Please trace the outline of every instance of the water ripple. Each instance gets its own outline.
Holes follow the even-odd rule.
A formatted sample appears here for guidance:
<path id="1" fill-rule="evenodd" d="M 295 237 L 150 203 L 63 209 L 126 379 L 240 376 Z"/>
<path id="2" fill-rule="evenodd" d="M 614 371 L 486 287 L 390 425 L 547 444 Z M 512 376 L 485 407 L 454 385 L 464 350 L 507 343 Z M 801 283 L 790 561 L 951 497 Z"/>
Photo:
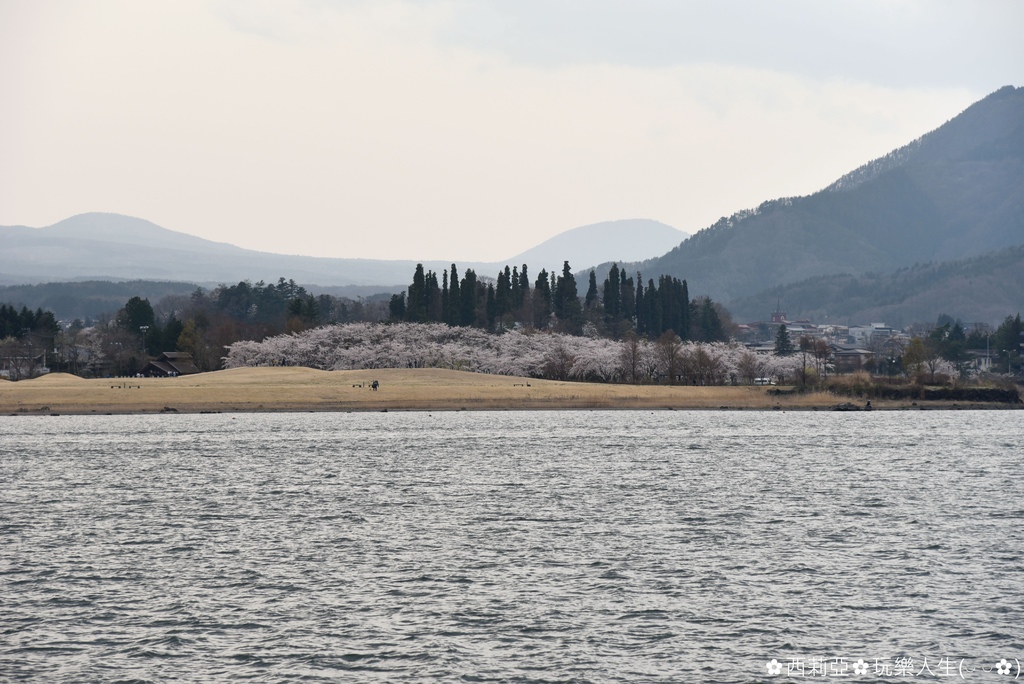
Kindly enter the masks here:
<path id="1" fill-rule="evenodd" d="M 153 416 L 0 418 L 0 679 L 14 681 L 184 681 L 729 682 L 759 680 L 768 661 L 818 658 L 968 658 L 981 681 L 1001 658 L 1024 658 L 1024 566 L 1022 562 L 1024 479 L 1018 476 L 1024 440 L 1017 412 L 953 412 L 849 414 L 627 411 Z"/>

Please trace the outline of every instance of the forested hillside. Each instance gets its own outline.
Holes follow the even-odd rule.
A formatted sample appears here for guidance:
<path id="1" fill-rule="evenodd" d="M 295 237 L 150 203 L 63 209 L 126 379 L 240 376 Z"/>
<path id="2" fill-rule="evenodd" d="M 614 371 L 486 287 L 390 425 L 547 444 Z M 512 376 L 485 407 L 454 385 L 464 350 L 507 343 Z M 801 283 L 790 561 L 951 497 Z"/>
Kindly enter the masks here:
<path id="1" fill-rule="evenodd" d="M 102 314 L 115 312 L 131 297 L 138 296 L 155 302 L 170 296 L 187 296 L 197 289 L 197 285 L 192 283 L 139 280 L 114 282 L 104 281 L 55 282 L 30 285 L 18 285 L 0 286 L 0 302 L 11 302 L 31 308 L 41 308 L 52 311 L 58 320 L 71 321 L 77 319 L 84 321 L 90 320 Z"/>
<path id="2" fill-rule="evenodd" d="M 791 318 L 808 318 L 817 322 L 856 323 L 883 321 L 898 327 L 921 321 L 932 321 L 940 311 L 966 321 L 991 323 L 1001 320 L 1006 313 L 1024 310 L 1024 245 L 969 259 L 922 264 L 900 269 L 892 273 L 845 274 L 822 276 L 772 288 L 732 301 L 730 310 L 741 321 L 763 320 L 780 301 Z"/>
<path id="3" fill-rule="evenodd" d="M 849 174 L 822 191 L 809 196 L 767 201 L 754 210 L 736 213 L 697 233 L 665 256 L 627 267 L 647 273 L 686 277 L 694 294 L 706 294 L 727 304 L 768 288 L 837 273 L 887 272 L 921 263 L 973 256 L 1024 242 L 1024 90 L 1007 86 L 980 101 L 943 126 L 908 145 Z"/>

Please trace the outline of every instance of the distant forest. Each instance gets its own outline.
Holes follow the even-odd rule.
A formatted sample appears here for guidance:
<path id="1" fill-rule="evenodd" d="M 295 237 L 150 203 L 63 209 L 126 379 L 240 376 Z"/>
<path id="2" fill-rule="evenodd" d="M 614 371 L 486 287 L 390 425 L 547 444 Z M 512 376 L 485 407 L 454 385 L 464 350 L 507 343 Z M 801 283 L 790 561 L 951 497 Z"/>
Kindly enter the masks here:
<path id="1" fill-rule="evenodd" d="M 188 352 L 202 371 L 221 368 L 226 348 L 240 341 L 255 341 L 330 324 L 391 322 L 436 323 L 472 327 L 496 334 L 512 329 L 545 331 L 618 340 L 633 332 L 651 341 L 670 333 L 685 341 L 713 342 L 729 340 L 733 326 L 727 311 L 707 298 L 690 299 L 686 281 L 664 276 L 644 284 L 638 272 L 635 279 L 614 265 L 601 286 L 592 270 L 583 296 L 567 261 L 560 275 L 541 270 L 531 283 L 528 266 L 506 267 L 494 279 L 480 278 L 469 268 L 461 276 L 455 263 L 439 276 L 417 264 L 407 291 L 387 299 L 387 295 L 356 299 L 311 293 L 304 287 L 282 277 L 275 283 L 244 281 L 207 290 L 199 287 L 184 295 L 179 284 L 155 284 L 158 293 L 170 291 L 154 303 L 147 297 L 133 295 L 117 309 L 88 321 L 76 320 L 59 327 L 52 313 L 4 306 L 3 338 L 8 338 L 6 357 L 30 359 L 33 367 L 46 363 L 52 370 L 88 375 L 137 373 L 148 360 L 166 351 Z M 110 298 L 123 285 L 91 283 L 85 296 Z M 48 357 L 36 358 L 41 349 L 48 349 Z M 34 337 L 23 335 L 27 329 L 34 331 Z"/>
<path id="2" fill-rule="evenodd" d="M 690 299 L 686 281 L 667 276 L 649 280 L 645 288 L 640 273 L 635 279 L 614 264 L 599 288 L 595 270 L 590 270 L 586 293 L 582 298 L 570 265 L 566 260 L 560 275 L 540 270 L 531 287 L 528 265 L 504 268 L 493 281 L 483 282 L 472 269 L 467 269 L 460 279 L 456 263 L 439 275 L 418 264 L 407 292 L 392 296 L 389 306 L 390 320 L 417 323 L 446 323 L 451 326 L 470 326 L 498 333 L 504 330 L 528 328 L 570 334 L 620 339 L 631 332 L 652 340 L 671 331 L 685 341 L 715 342 L 728 340 L 732 331 L 731 319 L 725 309 L 707 298 Z"/>
<path id="3" fill-rule="evenodd" d="M 601 285 L 591 269 L 583 296 L 567 261 L 560 275 L 541 270 L 531 284 L 528 266 L 505 268 L 493 280 L 480 278 L 469 268 L 460 276 L 457 264 L 438 275 L 418 264 L 406 293 L 356 299 L 312 294 L 293 280 L 222 285 L 208 291 L 197 287 L 189 294 L 169 294 L 153 305 L 148 298 L 133 295 L 120 309 L 98 317 L 90 326 L 79 320 L 59 325 L 51 311 L 0 304 L 0 355 L 12 378 L 30 377 L 41 367 L 84 375 L 130 375 L 139 371 L 149 359 L 167 351 L 188 352 L 201 370 L 221 369 L 228 349 L 240 342 L 256 342 L 326 326 L 362 323 L 427 324 L 474 329 L 486 334 L 545 332 L 568 338 L 657 342 L 662 346 L 727 342 L 736 330 L 726 309 L 705 297 L 690 299 L 686 281 L 664 275 L 644 285 L 639 272 L 634 278 L 614 264 Z M 957 319 L 941 315 L 937 324 L 918 334 L 935 348 L 933 356 L 948 359 L 959 367 L 968 349 L 992 349 L 994 357 L 1010 371 L 1019 371 L 1020 355 L 1012 341 L 1020 338 L 1020 317 L 1006 319 L 998 330 L 976 326 L 968 332 Z"/>
<path id="4" fill-rule="evenodd" d="M 0 338 L 5 364 L 20 366 L 16 375 L 29 376 L 43 364 L 54 370 L 86 375 L 134 375 L 150 358 L 170 350 L 190 353 L 201 371 L 220 368 L 226 347 L 241 340 L 259 340 L 283 333 L 296 332 L 326 324 L 381 321 L 387 318 L 387 295 L 355 300 L 323 294 L 316 297 L 292 280 L 279 279 L 277 283 L 249 282 L 219 286 L 209 291 L 193 286 L 191 294 L 168 294 L 153 304 L 147 297 L 131 296 L 123 305 L 90 321 L 77 319 L 59 326 L 52 312 L 0 306 Z M 91 287 L 88 292 L 110 296 L 104 287 Z M 24 359 L 24 363 L 14 364 L 14 359 Z"/>

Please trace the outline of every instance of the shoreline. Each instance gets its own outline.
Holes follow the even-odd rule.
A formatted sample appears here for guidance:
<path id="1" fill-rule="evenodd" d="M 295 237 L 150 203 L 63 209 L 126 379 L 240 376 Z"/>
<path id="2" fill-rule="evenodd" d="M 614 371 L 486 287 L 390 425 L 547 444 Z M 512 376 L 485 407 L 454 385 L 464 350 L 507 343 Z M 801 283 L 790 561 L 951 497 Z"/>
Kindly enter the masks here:
<path id="1" fill-rule="evenodd" d="M 47 415 L 101 415 L 293 412 L 529 410 L 833 410 L 844 404 L 849 411 L 863 410 L 866 400 L 821 392 L 769 395 L 767 391 L 781 388 L 766 386 L 720 386 L 710 387 L 607 384 L 542 380 L 437 369 L 394 369 L 327 371 L 295 367 L 262 367 L 233 369 L 172 378 L 128 378 L 84 379 L 66 374 L 55 374 L 18 382 L 0 382 L 0 416 Z M 872 410 L 1020 410 L 1024 405 L 1007 403 L 871 399 Z M 377 392 L 370 387 L 375 379 L 381 384 Z"/>

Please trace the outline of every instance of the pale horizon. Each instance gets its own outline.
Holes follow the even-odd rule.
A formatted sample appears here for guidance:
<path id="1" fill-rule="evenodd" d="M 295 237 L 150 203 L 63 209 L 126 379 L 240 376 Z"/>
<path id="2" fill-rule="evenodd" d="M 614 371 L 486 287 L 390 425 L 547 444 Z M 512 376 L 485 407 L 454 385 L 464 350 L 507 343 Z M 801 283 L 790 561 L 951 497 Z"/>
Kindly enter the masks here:
<path id="1" fill-rule="evenodd" d="M 175 231 L 266 252 L 371 259 L 498 261 L 572 228 L 612 220 L 648 217 L 690 234 L 768 199 L 811 194 L 859 166 L 927 133 L 1001 86 L 1024 84 L 1024 49 L 1013 33 L 1024 21 L 1024 5 L 1012 2 L 758 2 L 690 3 L 473 2 L 454 0 L 311 0 L 286 4 L 229 0 L 167 4 L 92 1 L 23 3 L 0 0 L 0 83 L 7 105 L 0 112 L 0 225 L 46 226 L 83 212 L 107 212 L 139 217 Z"/>

